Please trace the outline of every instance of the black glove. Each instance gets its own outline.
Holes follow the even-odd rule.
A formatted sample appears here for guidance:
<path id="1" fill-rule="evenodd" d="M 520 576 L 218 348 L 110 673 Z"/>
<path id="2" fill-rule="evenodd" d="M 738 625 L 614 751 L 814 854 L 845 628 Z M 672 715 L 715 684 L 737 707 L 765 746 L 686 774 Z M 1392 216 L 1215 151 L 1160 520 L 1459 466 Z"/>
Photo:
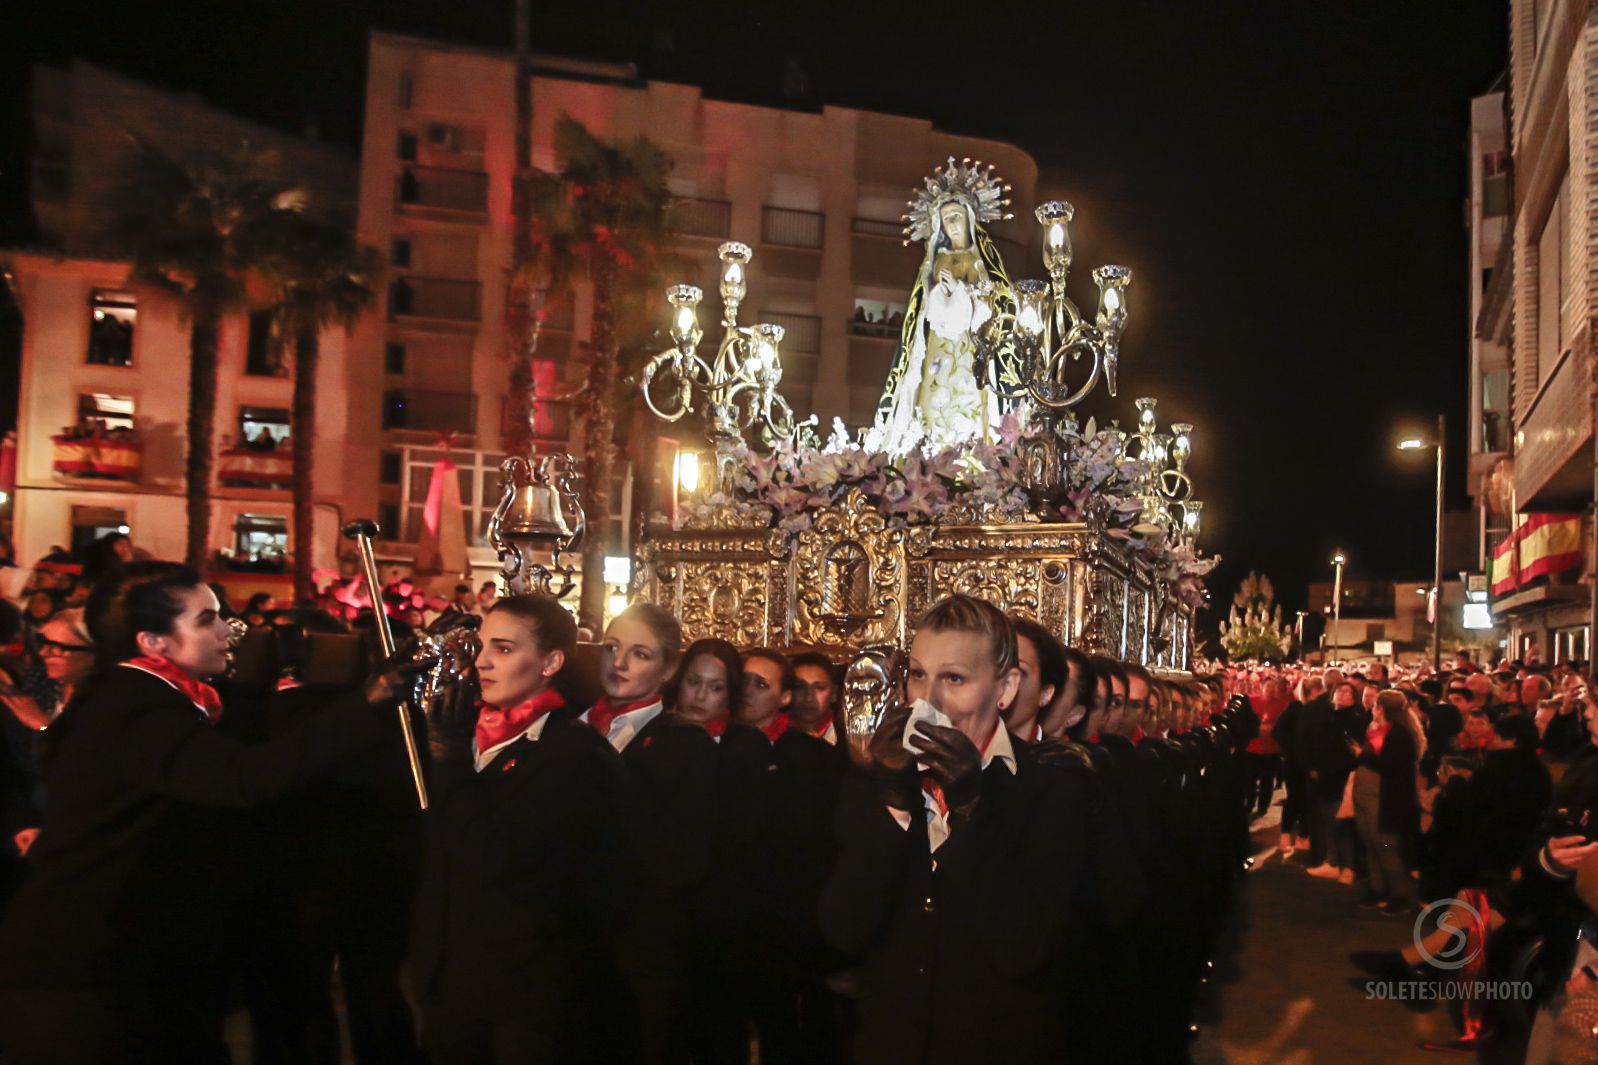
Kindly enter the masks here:
<path id="1" fill-rule="evenodd" d="M 427 742 L 435 762 L 454 757 L 470 756 L 478 712 L 478 688 L 471 676 L 446 686 L 424 706 L 426 720 Z"/>
<path id="2" fill-rule="evenodd" d="M 922 806 L 920 780 L 910 753 L 904 746 L 903 733 L 911 711 L 910 703 L 900 697 L 889 702 L 878 727 L 865 750 L 866 766 L 885 804 L 896 809 L 915 811 Z"/>
<path id="3" fill-rule="evenodd" d="M 387 661 L 379 672 L 368 680 L 363 693 L 366 700 L 370 706 L 385 708 L 407 697 L 410 693 L 417 677 L 433 665 L 432 659 L 414 660 L 397 653 Z"/>
<path id="4" fill-rule="evenodd" d="M 918 761 L 926 766 L 926 771 L 942 788 L 951 816 L 968 816 L 980 796 L 981 784 L 981 753 L 964 733 L 955 728 L 935 725 L 923 721 L 918 723 L 909 740 Z"/>

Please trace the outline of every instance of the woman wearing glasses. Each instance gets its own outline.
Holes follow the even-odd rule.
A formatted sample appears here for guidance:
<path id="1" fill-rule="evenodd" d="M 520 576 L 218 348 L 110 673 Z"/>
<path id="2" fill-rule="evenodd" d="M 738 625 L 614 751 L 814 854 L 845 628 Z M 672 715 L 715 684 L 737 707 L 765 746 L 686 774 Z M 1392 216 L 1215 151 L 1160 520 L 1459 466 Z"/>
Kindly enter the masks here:
<path id="1" fill-rule="evenodd" d="M 0 812 L 0 831 L 10 842 L 17 858 L 25 857 L 38 833 L 42 800 L 37 761 L 38 735 L 65 705 L 93 668 L 93 645 L 79 608 L 59 612 L 39 629 L 34 639 L 36 651 L 33 662 L 15 685 L 0 686 L 0 733 L 4 739 L 4 795 Z"/>

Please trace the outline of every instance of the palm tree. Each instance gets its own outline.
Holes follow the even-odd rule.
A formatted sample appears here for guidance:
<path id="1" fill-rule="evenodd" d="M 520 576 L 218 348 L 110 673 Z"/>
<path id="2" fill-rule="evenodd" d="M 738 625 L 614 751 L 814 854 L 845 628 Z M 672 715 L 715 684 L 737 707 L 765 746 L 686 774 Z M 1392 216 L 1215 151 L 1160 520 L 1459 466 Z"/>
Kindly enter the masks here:
<path id="1" fill-rule="evenodd" d="M 314 458 L 316 419 L 316 382 L 322 329 L 337 324 L 352 331 L 360 315 L 374 303 L 383 262 L 381 254 L 372 246 L 359 244 L 349 223 L 336 219 L 321 219 L 302 213 L 281 220 L 272 233 L 272 246 L 265 265 L 277 293 L 276 326 L 292 343 L 294 375 L 291 417 L 293 510 L 292 527 L 294 595 L 300 603 L 314 596 L 312 543 L 314 538 Z"/>
<path id="2" fill-rule="evenodd" d="M 512 191 L 513 245 L 513 270 L 507 306 L 507 341 L 511 366 L 502 429 L 502 444 L 506 454 L 531 457 L 534 392 L 533 363 L 539 337 L 541 310 L 537 305 L 535 271 L 530 267 L 535 254 L 532 238 L 531 195 L 534 173 L 531 160 L 532 140 L 531 51 L 531 0 L 513 0 L 515 12 L 514 89 L 515 108 L 514 173 Z"/>
<path id="3" fill-rule="evenodd" d="M 225 314 L 249 305 L 272 227 L 298 210 L 304 198 L 281 182 L 275 156 L 244 144 L 231 151 L 205 150 L 179 161 L 147 142 L 135 137 L 133 154 L 109 201 L 108 237 L 131 261 L 129 281 L 156 286 L 179 297 L 189 322 L 190 371 L 185 480 L 188 525 L 186 555 L 189 564 L 204 569 L 210 554 L 210 512 L 219 328 Z"/>
<path id="4" fill-rule="evenodd" d="M 556 173 L 536 172 L 530 192 L 534 254 L 531 268 L 544 289 L 558 289 L 579 272 L 586 272 L 594 291 L 586 380 L 577 400 L 578 436 L 584 457 L 583 504 L 592 528 L 608 529 L 618 449 L 616 445 L 617 409 L 627 402 L 620 375 L 621 348 L 629 311 L 637 311 L 656 286 L 667 229 L 669 156 L 643 136 L 615 144 L 599 140 L 580 122 L 563 114 L 555 128 L 555 146 L 561 169 Z M 582 550 L 583 584 L 579 615 L 583 624 L 598 632 L 604 609 L 603 558 L 609 545 L 604 534 L 587 537 Z"/>

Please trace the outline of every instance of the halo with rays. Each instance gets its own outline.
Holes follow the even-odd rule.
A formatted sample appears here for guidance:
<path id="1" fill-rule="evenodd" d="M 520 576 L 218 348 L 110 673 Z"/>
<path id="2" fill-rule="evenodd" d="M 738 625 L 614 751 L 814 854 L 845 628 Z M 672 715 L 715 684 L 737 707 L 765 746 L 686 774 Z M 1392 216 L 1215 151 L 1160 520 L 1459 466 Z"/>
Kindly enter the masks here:
<path id="1" fill-rule="evenodd" d="M 908 212 L 903 216 L 905 243 L 925 240 L 933 230 L 933 214 L 941 204 L 951 199 L 959 199 L 970 208 L 978 225 L 1014 217 L 1004 209 L 1011 205 L 1007 195 L 1012 189 L 997 176 L 993 167 L 967 157 L 958 161 L 951 155 L 945 165 L 936 168 L 933 175 L 924 179 L 924 187 L 916 190 L 915 198 L 907 201 Z"/>

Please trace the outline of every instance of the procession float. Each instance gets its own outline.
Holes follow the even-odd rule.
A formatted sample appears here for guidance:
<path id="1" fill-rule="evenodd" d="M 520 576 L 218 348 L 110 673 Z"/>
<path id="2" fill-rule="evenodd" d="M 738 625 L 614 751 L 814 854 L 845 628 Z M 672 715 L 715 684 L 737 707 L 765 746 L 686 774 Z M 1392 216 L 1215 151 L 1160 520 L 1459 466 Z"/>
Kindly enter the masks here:
<path id="1" fill-rule="evenodd" d="M 852 432 L 838 419 L 823 438 L 813 417 L 800 422 L 780 393 L 782 326 L 738 322 L 752 250 L 738 241 L 720 246 L 721 338 L 713 354 L 701 354 L 700 288 L 680 283 L 668 289 L 670 346 L 648 361 L 637 382 L 652 413 L 669 422 L 700 417 L 715 452 L 714 471 L 679 506 L 674 520 L 657 519 L 636 549 L 631 594 L 672 611 L 688 640 L 718 635 L 740 646 L 812 647 L 838 657 L 904 643 L 913 620 L 943 595 L 962 591 L 1038 621 L 1073 646 L 1176 672 L 1192 660 L 1192 613 L 1204 602 L 1203 577 L 1215 564 L 1197 549 L 1202 509 L 1186 469 L 1192 448 L 1191 425 L 1158 428 L 1154 398 L 1138 398 L 1133 429 L 1079 422 L 1075 410 L 1101 381 L 1114 397 L 1131 271 L 1115 265 L 1093 270 L 1100 305 L 1090 321 L 1065 292 L 1073 257 L 1070 204 L 1054 200 L 1036 207 L 1047 280 L 1012 280 L 986 227 L 1006 214 L 1008 187 L 981 161 L 949 159 L 909 200 L 903 236 L 925 250 L 904 314 L 897 352 L 872 425 Z M 512 588 L 560 594 L 573 583 L 568 558 L 582 529 L 568 456 L 507 461 L 504 499 L 489 530 Z"/>

